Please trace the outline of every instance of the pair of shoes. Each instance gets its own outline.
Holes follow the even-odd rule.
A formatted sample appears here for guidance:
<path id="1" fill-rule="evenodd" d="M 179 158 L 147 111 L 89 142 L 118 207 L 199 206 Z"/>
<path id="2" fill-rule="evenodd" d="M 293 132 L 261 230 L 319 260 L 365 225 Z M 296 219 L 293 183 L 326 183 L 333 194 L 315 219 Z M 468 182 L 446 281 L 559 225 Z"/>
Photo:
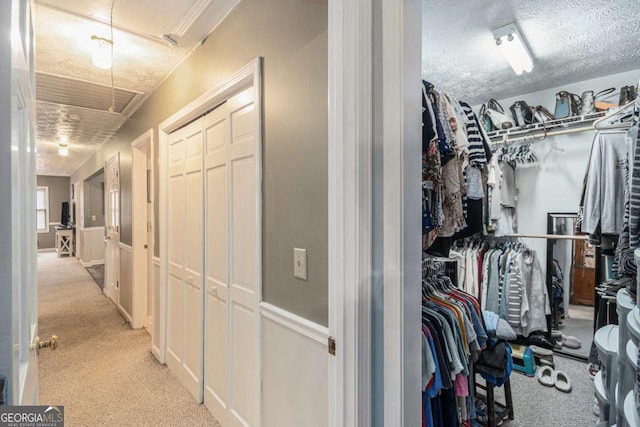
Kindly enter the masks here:
<path id="1" fill-rule="evenodd" d="M 554 370 L 549 366 L 540 366 L 536 373 L 536 376 L 539 382 L 545 386 L 550 387 L 555 386 L 559 391 L 567 393 L 571 392 L 572 386 L 571 381 L 566 373 L 562 371 L 558 370 Z"/>
<path id="2" fill-rule="evenodd" d="M 591 380 L 592 379 L 593 380 L 598 372 L 599 372 L 600 368 L 597 364 L 591 363 L 589 363 L 588 368 L 588 374 Z"/>
<path id="3" fill-rule="evenodd" d="M 581 348 L 581 343 L 576 337 L 563 335 L 562 333 L 561 338 L 562 336 L 561 345 L 563 346 L 572 349 L 577 349 Z"/>

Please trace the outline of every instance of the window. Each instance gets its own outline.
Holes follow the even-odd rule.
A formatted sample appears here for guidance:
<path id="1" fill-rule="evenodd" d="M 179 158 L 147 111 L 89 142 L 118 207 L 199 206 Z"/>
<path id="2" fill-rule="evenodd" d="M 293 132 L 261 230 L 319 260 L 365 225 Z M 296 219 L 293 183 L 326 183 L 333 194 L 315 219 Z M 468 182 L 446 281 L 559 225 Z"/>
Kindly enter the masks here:
<path id="1" fill-rule="evenodd" d="M 44 233 L 49 232 L 49 203 L 48 186 L 38 186 L 36 189 L 36 228 L 37 232 Z"/>

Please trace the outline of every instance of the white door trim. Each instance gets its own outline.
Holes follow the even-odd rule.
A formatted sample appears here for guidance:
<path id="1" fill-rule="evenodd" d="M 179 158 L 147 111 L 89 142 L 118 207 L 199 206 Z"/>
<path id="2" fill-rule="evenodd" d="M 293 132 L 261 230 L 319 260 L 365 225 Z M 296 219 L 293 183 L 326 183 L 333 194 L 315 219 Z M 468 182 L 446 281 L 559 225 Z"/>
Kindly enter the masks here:
<path id="1" fill-rule="evenodd" d="M 167 167 L 168 155 L 168 141 L 170 133 L 217 106 L 242 89 L 252 86 L 254 94 L 254 102 L 260 113 L 256 115 L 257 125 L 258 151 L 256 155 L 258 159 L 262 159 L 262 140 L 263 136 L 262 121 L 262 58 L 256 58 L 220 84 L 197 98 L 159 124 L 159 202 L 160 227 L 159 231 L 160 245 L 160 304 L 161 308 L 160 337 L 160 352 L 156 355 L 161 363 L 165 363 L 166 359 L 167 304 L 168 246 L 168 201 L 166 195 L 168 191 Z M 259 304 L 262 298 L 262 252 L 260 243 L 256 260 L 258 264 L 256 268 L 258 280 L 256 291 L 256 326 L 258 333 L 256 347 L 258 351 L 257 360 L 262 361 L 261 328 L 259 310 Z M 262 197 L 257 199 L 257 222 L 256 226 L 257 234 L 262 242 Z M 262 169 L 261 160 L 258 164 L 258 188 L 262 189 Z M 261 425 L 262 409 L 261 389 L 258 405 L 258 425 Z M 257 370 L 259 377 L 256 384 L 262 384 L 262 366 Z"/>
<path id="2" fill-rule="evenodd" d="M 383 208 L 383 264 L 382 269 L 384 276 L 383 299 L 384 333 L 384 425 L 395 426 L 412 426 L 421 424 L 420 344 L 421 304 L 421 185 L 421 34 L 422 2 L 418 0 L 406 0 L 399 2 L 381 2 L 382 30 L 382 102 Z"/>
<path id="3" fill-rule="evenodd" d="M 153 146 L 153 128 L 148 130 L 131 142 L 132 174 L 132 267 L 131 275 L 132 297 L 132 328 L 137 329 L 146 326 L 147 320 L 147 294 L 150 280 L 149 273 L 152 269 L 150 253 L 153 249 L 152 243 L 147 241 L 147 211 L 149 207 L 147 200 L 147 155 L 143 151 L 147 145 Z M 144 174 L 140 175 L 138 169 L 144 167 Z M 139 208 L 138 203 L 143 204 L 144 209 Z M 143 165 L 140 159 L 144 154 L 144 160 Z M 147 249 L 142 249 L 146 241 Z M 145 178 L 140 182 L 141 177 Z"/>
<path id="4" fill-rule="evenodd" d="M 329 1 L 329 101 L 328 184 L 329 298 L 329 331 L 336 341 L 336 356 L 329 359 L 329 425 L 339 427 L 371 425 L 371 307 L 372 239 L 372 73 L 373 17 L 372 0 Z"/>

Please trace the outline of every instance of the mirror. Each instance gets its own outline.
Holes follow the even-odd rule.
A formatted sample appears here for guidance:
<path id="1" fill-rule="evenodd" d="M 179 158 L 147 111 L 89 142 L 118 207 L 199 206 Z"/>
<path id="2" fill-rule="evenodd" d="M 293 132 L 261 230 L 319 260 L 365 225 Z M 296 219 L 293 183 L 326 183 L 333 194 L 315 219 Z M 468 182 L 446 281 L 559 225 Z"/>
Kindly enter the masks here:
<path id="1" fill-rule="evenodd" d="M 596 270 L 596 248 L 587 241 L 585 235 L 575 235 L 577 213 L 547 213 L 548 235 L 575 236 L 574 238 L 547 239 L 547 284 L 551 307 L 550 323 L 552 341 L 558 344 L 554 350 L 561 355 L 587 360 L 593 337 Z"/>

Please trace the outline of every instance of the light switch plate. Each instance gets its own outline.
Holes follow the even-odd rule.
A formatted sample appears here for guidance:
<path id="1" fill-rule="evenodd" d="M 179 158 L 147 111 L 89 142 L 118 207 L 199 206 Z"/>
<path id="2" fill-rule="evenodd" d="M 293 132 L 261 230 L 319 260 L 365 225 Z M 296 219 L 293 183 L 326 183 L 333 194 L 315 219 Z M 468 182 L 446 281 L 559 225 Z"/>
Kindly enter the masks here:
<path id="1" fill-rule="evenodd" d="M 96 221 L 97 217 L 96 219 L 96 215 L 91 215 L 91 221 Z"/>
<path id="2" fill-rule="evenodd" d="M 307 258 L 306 249 L 294 248 L 294 275 L 295 277 L 303 280 L 307 280 Z"/>

